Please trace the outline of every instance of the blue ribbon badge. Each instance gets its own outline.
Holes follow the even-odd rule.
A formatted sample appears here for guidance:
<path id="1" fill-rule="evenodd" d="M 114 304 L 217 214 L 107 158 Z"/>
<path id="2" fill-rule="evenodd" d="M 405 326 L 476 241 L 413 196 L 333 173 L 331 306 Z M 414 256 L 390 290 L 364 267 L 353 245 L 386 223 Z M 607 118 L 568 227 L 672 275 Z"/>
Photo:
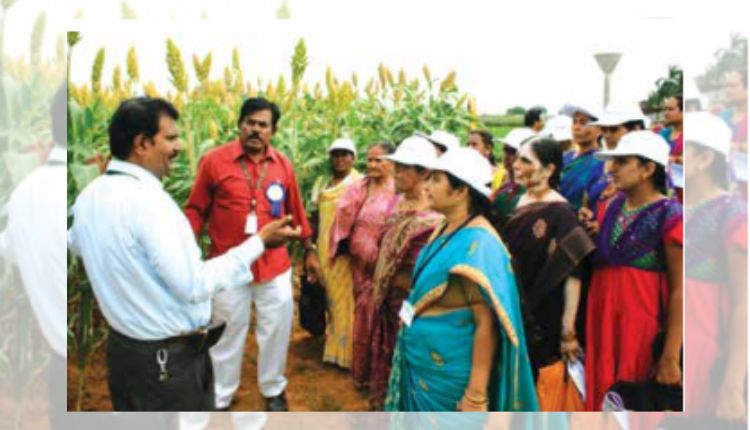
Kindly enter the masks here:
<path id="1" fill-rule="evenodd" d="M 272 217 L 276 218 L 280 218 L 282 214 L 282 207 L 285 197 L 285 192 L 284 188 L 282 184 L 278 182 L 274 182 L 267 187 L 266 192 L 266 196 L 271 204 L 271 213 Z"/>

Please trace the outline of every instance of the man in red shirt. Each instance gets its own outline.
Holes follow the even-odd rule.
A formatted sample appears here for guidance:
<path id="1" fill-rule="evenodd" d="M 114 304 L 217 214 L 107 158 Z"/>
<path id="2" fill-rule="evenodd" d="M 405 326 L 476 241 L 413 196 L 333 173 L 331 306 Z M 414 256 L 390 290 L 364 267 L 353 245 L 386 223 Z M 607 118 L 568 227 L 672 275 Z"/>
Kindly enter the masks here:
<path id="1" fill-rule="evenodd" d="M 286 157 L 270 145 L 281 114 L 277 105 L 263 98 L 250 98 L 243 104 L 238 122 L 239 138 L 209 152 L 201 160 L 196 180 L 187 203 L 185 211 L 196 235 L 200 236 L 206 224 L 211 242 L 210 257 L 220 255 L 258 231 L 266 223 L 288 214 L 293 216 L 293 226 L 302 226 L 301 238 L 309 250 L 315 248 L 311 240 L 312 232 L 308 223 L 293 167 Z M 256 336 L 259 348 L 258 365 L 258 385 L 270 411 L 288 410 L 284 391 L 287 383 L 284 373 L 291 330 L 293 309 L 291 260 L 285 247 L 267 250 L 252 266 L 253 282 L 246 288 L 238 288 L 218 294 L 213 300 L 213 319 L 227 321 L 227 327 L 221 339 L 210 351 L 214 369 L 216 407 L 220 410 L 229 408 L 234 394 L 239 386 L 243 352 L 249 325 L 251 304 L 255 305 L 257 316 Z"/>

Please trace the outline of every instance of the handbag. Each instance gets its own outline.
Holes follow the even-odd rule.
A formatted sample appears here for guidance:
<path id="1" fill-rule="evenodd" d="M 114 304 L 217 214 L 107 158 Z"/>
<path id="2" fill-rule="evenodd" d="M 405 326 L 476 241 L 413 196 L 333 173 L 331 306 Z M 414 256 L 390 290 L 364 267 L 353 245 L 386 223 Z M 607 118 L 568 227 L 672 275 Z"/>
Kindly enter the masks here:
<path id="1" fill-rule="evenodd" d="M 325 334 L 326 328 L 327 297 L 324 287 L 318 283 L 311 283 L 307 281 L 307 277 L 304 272 L 301 277 L 301 289 L 299 303 L 299 318 L 300 326 L 313 336 L 321 336 Z"/>
<path id="2" fill-rule="evenodd" d="M 603 411 L 683 411 L 683 391 L 682 387 L 676 386 L 668 386 L 660 384 L 655 381 L 637 382 L 631 382 L 619 381 L 612 385 L 605 395 L 602 407 Z"/>

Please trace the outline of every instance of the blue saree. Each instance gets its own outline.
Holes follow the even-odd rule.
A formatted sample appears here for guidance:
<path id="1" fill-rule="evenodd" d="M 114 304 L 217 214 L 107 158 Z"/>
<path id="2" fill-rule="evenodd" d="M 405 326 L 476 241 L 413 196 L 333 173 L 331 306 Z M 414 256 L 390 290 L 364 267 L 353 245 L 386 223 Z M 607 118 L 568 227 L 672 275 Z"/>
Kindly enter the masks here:
<path id="1" fill-rule="evenodd" d="M 446 292 L 449 275 L 458 275 L 467 278 L 478 285 L 486 302 L 495 315 L 501 332 L 487 393 L 489 411 L 537 411 L 538 407 L 535 388 L 526 346 L 518 292 L 508 252 L 496 234 L 490 232 L 484 227 L 465 227 L 456 233 L 446 245 L 428 261 L 407 299 L 414 306 L 415 316 L 410 326 L 403 324 L 397 338 L 385 407 L 385 411 L 455 411 L 467 387 L 471 371 L 475 324 L 472 311 L 467 307 L 438 315 L 422 316 L 422 312 L 438 300 Z M 432 255 L 446 239 L 445 235 L 436 238 L 422 249 L 414 267 L 422 267 L 427 256 Z"/>
<path id="2" fill-rule="evenodd" d="M 589 189 L 604 173 L 604 162 L 594 157 L 594 154 L 598 151 L 588 151 L 588 152 L 580 154 L 569 160 L 564 166 L 561 175 L 560 192 L 568 201 L 573 207 L 576 212 L 583 206 L 589 206 L 589 203 L 593 201 L 588 195 Z"/>

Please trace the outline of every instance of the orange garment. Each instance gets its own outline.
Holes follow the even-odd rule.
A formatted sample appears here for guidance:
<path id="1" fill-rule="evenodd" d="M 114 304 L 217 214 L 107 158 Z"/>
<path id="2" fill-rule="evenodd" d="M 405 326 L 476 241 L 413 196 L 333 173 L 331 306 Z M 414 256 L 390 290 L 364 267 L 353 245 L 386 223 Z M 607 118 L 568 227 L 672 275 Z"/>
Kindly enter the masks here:
<path id="1" fill-rule="evenodd" d="M 561 359 L 553 364 L 545 367 L 540 368 L 536 386 L 540 411 L 546 412 L 551 411 L 563 411 L 572 412 L 584 410 L 584 404 L 574 382 L 568 375 L 565 363 Z"/>

